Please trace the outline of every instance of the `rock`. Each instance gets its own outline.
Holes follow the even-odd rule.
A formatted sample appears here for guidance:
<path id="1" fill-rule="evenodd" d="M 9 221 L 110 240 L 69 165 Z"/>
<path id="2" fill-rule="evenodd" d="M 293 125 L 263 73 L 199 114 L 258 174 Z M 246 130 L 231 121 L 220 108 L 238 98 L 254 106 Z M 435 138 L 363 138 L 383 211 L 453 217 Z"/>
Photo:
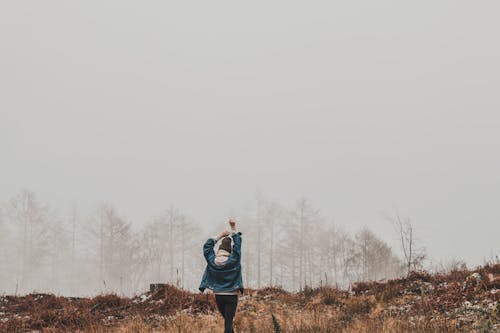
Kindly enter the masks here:
<path id="1" fill-rule="evenodd" d="M 500 281 L 500 275 L 495 275 L 491 273 L 488 274 L 488 279 L 490 283 L 497 282 L 495 281 Z"/>
<path id="2" fill-rule="evenodd" d="M 150 299 L 151 295 L 145 294 L 141 294 L 140 296 L 136 297 L 133 301 L 133 303 L 137 304 L 138 303 L 142 303 L 149 299 Z"/>
<path id="3" fill-rule="evenodd" d="M 465 291 L 469 286 L 472 286 L 477 287 L 481 284 L 485 285 L 482 283 L 482 279 L 481 275 L 477 272 L 475 272 L 467 276 L 467 277 L 463 286 L 463 290 Z"/>

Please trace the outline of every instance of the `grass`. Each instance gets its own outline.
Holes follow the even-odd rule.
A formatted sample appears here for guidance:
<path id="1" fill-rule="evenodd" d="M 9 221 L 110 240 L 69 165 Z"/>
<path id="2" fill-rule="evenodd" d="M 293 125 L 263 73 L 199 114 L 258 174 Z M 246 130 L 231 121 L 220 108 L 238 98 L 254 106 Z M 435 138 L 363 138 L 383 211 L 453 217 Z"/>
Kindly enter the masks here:
<path id="1" fill-rule="evenodd" d="M 234 324 L 236 333 L 269 333 L 273 332 L 300 333 L 372 333 L 376 332 L 387 333 L 435 333 L 447 333 L 464 332 L 489 333 L 500 332 L 500 280 L 490 281 L 488 275 L 500 275 L 500 265 L 482 267 L 474 271 L 456 271 L 449 274 L 431 275 L 423 273 L 414 274 L 407 278 L 388 281 L 384 283 L 374 282 L 360 283 L 350 292 L 327 287 L 309 288 L 297 293 L 291 293 L 278 288 L 250 289 L 240 298 Z M 153 332 L 163 333 L 222 332 L 223 321 L 216 309 L 213 295 L 203 295 L 168 286 L 164 290 L 134 298 L 119 297 L 115 295 L 102 295 L 92 298 L 68 298 L 42 294 L 34 294 L 21 297 L 8 296 L 0 297 L 0 332 L 24 332 L 33 330 L 44 333 L 74 332 L 95 333 L 128 332 L 132 333 Z M 470 279 L 472 272 L 478 272 L 481 277 L 480 281 Z"/>

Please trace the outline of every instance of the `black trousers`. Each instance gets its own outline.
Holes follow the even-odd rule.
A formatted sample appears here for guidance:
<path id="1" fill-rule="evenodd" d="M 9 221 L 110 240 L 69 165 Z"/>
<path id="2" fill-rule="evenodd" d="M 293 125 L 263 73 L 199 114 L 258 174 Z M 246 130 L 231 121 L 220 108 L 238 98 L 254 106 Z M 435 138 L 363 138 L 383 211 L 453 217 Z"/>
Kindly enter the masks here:
<path id="1" fill-rule="evenodd" d="M 238 301 L 238 295 L 215 295 L 217 307 L 220 312 L 224 318 L 225 322 L 225 328 L 224 333 L 233 333 L 233 319 L 235 315 Z"/>

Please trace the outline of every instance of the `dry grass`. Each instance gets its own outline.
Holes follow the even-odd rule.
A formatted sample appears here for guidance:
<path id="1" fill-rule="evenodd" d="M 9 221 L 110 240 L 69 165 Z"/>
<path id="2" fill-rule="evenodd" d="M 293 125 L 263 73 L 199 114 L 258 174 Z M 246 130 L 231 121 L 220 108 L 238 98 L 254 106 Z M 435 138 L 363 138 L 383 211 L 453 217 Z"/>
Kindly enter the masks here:
<path id="1" fill-rule="evenodd" d="M 384 283 L 370 282 L 357 284 L 352 292 L 328 288 L 307 289 L 299 293 L 290 293 L 278 288 L 267 288 L 259 290 L 247 290 L 244 296 L 240 298 L 235 323 L 235 332 L 338 333 L 385 332 L 389 333 L 420 332 L 441 332 L 445 333 L 466 332 L 500 332 L 499 316 L 500 292 L 500 281 L 489 281 L 488 276 L 500 274 L 500 265 L 479 268 L 474 276 L 471 271 L 459 271 L 444 275 L 414 274 L 408 278 L 389 281 Z M 0 332 L 23 332 L 34 330 L 53 333 L 60 332 L 102 333 L 119 332 L 156 332 L 160 333 L 199 332 L 222 332 L 223 321 L 216 311 L 213 296 L 196 294 L 168 286 L 165 290 L 152 294 L 145 294 L 135 298 L 124 298 L 113 295 L 104 295 L 89 299 L 73 299 L 48 295 L 28 295 L 24 297 L 0 296 Z"/>
<path id="2" fill-rule="evenodd" d="M 428 333 L 441 332 L 451 333 L 464 331 L 454 327 L 445 321 L 441 322 L 431 323 L 423 320 L 415 323 L 388 317 L 384 319 L 357 319 L 345 325 L 339 323 L 335 317 L 325 317 L 323 313 L 292 313 L 288 312 L 278 316 L 282 319 L 281 332 L 298 333 L 337 333 L 371 333 L 376 332 L 399 333 L 411 332 L 415 333 L 424 332 Z M 117 327 L 109 328 L 101 327 L 91 328 L 77 332 L 94 333 L 163 333 L 196 332 L 218 333 L 222 332 L 223 322 L 219 316 L 211 315 L 190 316 L 185 314 L 180 314 L 166 320 L 158 327 L 153 327 L 143 322 L 142 318 L 133 318 L 121 324 Z M 241 318 L 235 322 L 235 332 L 241 332 L 265 333 L 276 332 L 270 316 L 264 316 L 258 319 L 253 316 L 249 318 Z M 239 313 L 239 317 L 244 316 Z"/>

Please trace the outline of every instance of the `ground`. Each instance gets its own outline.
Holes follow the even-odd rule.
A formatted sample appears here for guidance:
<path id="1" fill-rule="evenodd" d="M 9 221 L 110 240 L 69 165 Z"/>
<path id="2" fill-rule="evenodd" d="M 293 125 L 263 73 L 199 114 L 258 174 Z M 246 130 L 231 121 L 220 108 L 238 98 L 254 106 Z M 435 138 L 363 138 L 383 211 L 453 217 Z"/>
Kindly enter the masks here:
<path id="1" fill-rule="evenodd" d="M 407 278 L 381 282 L 355 283 L 349 292 L 328 287 L 309 288 L 297 293 L 290 293 L 278 288 L 250 289 L 240 298 L 235 324 L 235 332 L 304 332 L 395 332 L 500 332 L 500 264 L 483 266 L 475 270 L 458 270 L 445 274 L 413 273 Z M 69 298 L 45 294 L 32 294 L 24 296 L 0 296 L 0 332 L 91 332 L 95 333 L 128 332 L 222 332 L 223 323 L 216 310 L 213 295 L 192 293 L 172 286 L 163 289 L 129 298 L 112 295 L 102 295 L 92 298 Z"/>

